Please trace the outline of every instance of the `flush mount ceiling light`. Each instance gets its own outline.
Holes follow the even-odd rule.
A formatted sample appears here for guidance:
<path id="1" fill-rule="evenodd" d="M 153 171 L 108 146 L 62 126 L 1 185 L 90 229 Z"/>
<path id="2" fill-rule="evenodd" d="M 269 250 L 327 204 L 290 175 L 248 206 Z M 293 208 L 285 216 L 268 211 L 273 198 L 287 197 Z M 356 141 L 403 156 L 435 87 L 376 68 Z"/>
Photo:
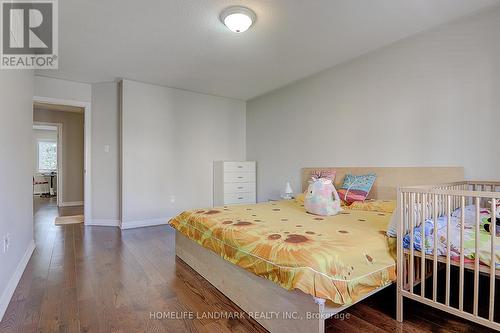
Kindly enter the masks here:
<path id="1" fill-rule="evenodd" d="M 228 29 L 236 33 L 241 33 L 249 29 L 250 26 L 254 23 L 256 19 L 256 15 L 253 11 L 248 8 L 241 6 L 233 6 L 225 9 L 221 12 L 220 19 Z"/>

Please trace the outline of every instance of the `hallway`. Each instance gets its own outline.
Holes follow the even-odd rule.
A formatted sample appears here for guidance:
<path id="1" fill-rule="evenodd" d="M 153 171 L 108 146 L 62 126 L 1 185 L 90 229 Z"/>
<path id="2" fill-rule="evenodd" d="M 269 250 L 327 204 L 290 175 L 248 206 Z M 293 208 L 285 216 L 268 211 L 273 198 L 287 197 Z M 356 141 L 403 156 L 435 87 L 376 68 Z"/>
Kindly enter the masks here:
<path id="1" fill-rule="evenodd" d="M 11 301 L 0 327 L 0 333 L 15 332 L 157 332 L 212 331 L 222 324 L 210 321 L 168 320 L 150 320 L 150 311 L 163 311 L 239 311 L 233 304 L 186 265 L 174 257 L 174 235 L 172 229 L 166 226 L 135 229 L 126 231 L 110 227 L 87 227 L 76 225 L 54 226 L 54 219 L 58 214 L 65 215 L 82 214 L 82 207 L 66 207 L 58 210 L 54 199 L 35 198 L 34 209 L 34 233 L 37 246 Z M 224 324 L 244 332 L 263 331 L 253 320 L 240 320 Z"/>

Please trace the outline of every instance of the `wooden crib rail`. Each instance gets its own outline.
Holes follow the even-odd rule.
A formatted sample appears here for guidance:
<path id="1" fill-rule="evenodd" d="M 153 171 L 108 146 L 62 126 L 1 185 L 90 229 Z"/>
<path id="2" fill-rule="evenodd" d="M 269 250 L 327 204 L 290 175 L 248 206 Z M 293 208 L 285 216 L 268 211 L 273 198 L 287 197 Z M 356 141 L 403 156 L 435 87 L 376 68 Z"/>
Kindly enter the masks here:
<path id="1" fill-rule="evenodd" d="M 500 192 L 500 181 L 462 181 L 460 182 L 456 182 L 437 184 L 428 185 L 410 186 L 401 188 L 402 191 L 419 191 L 426 190 L 424 191 L 433 190 L 465 190 L 470 191 L 491 192 L 493 193 Z"/>

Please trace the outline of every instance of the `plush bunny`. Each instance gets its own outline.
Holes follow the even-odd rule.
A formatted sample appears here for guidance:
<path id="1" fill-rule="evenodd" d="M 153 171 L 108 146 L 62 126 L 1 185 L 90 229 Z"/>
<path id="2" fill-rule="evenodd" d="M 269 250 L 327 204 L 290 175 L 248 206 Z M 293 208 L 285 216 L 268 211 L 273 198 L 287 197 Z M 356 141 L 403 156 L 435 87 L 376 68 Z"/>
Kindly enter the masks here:
<path id="1" fill-rule="evenodd" d="M 491 233 L 491 229 L 493 229 L 491 226 L 492 219 L 491 217 L 487 219 L 487 223 L 483 224 L 484 229 L 488 232 Z M 496 225 L 495 230 L 496 236 L 500 236 L 500 218 L 496 217 Z"/>
<path id="2" fill-rule="evenodd" d="M 314 178 L 310 183 L 305 197 L 304 204 L 306 211 L 313 214 L 325 216 L 334 215 L 342 211 L 340 198 L 333 184 L 331 179 L 322 178 L 316 179 Z"/>

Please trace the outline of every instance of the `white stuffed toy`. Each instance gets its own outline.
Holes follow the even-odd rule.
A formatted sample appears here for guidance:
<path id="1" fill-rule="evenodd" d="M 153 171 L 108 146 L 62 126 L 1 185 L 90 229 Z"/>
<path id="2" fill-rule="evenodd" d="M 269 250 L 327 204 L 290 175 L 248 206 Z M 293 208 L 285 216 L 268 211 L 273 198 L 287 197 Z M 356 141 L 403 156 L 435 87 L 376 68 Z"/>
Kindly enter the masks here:
<path id="1" fill-rule="evenodd" d="M 342 211 L 340 198 L 332 182 L 330 179 L 322 178 L 316 179 L 314 178 L 310 183 L 305 197 L 304 204 L 306 211 L 315 215 L 328 216 L 335 215 Z"/>

